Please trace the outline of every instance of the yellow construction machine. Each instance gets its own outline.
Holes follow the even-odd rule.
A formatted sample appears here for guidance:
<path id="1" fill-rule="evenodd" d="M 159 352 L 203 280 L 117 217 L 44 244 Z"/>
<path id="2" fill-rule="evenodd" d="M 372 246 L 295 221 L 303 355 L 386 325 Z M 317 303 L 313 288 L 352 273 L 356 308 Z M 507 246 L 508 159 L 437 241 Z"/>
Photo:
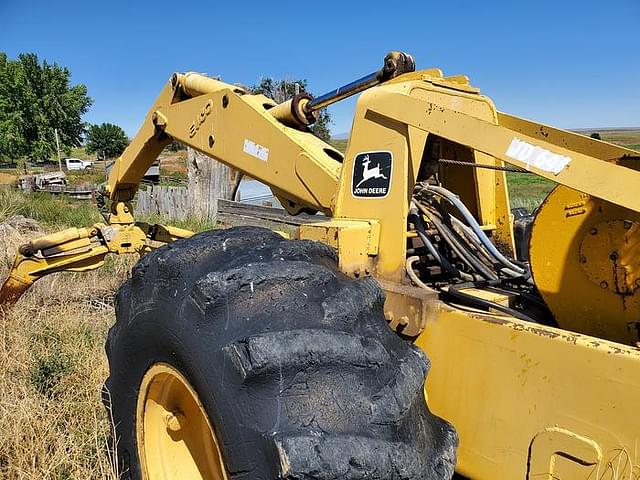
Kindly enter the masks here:
<path id="1" fill-rule="evenodd" d="M 117 321 L 106 340 L 110 371 L 103 395 L 114 416 L 118 460 L 123 478 L 170 479 L 439 479 L 454 476 L 483 479 L 640 479 L 640 247 L 640 159 L 635 151 L 502 113 L 463 76 L 444 76 L 440 69 L 416 70 L 412 56 L 394 51 L 385 57 L 383 69 L 317 98 L 301 93 L 283 104 L 197 73 L 173 74 L 150 111 L 136 137 L 114 165 L 103 193 L 104 223 L 46 236 L 23 245 L 0 294 L 3 304 L 13 303 L 35 280 L 53 272 L 100 268 L 107 254 L 139 253 L 142 257 L 116 297 Z M 268 185 L 288 213 L 317 212 L 288 239 L 267 229 L 242 227 L 199 233 L 134 221 L 134 196 L 147 169 L 174 139 Z M 345 156 L 309 132 L 319 109 L 361 91 Z M 558 184 L 533 215 L 511 214 L 505 169 L 541 176 Z"/>

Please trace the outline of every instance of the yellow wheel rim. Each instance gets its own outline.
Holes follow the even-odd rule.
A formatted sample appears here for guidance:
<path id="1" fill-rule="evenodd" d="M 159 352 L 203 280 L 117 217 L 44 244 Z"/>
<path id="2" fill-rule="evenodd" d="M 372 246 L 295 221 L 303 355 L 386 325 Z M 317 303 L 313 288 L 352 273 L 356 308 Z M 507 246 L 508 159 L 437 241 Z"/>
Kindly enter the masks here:
<path id="1" fill-rule="evenodd" d="M 136 422 L 138 454 L 144 479 L 153 480 L 203 479 L 212 480 L 227 480 L 224 465 L 216 438 L 205 411 L 194 389 L 180 372 L 168 364 L 160 363 L 152 366 L 145 375 L 140 386 L 137 403 Z"/>

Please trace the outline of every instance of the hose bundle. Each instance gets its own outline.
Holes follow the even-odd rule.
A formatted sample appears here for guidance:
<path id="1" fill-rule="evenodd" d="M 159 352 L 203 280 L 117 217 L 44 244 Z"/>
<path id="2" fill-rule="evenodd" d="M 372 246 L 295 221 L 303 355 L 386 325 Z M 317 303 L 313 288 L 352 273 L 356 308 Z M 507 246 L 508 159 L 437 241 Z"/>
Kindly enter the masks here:
<path id="1" fill-rule="evenodd" d="M 528 265 L 506 256 L 496 248 L 474 217 L 457 195 L 442 187 L 423 182 L 416 185 L 408 219 L 425 248 L 425 255 L 412 255 L 407 260 L 407 271 L 413 282 L 420 287 L 429 288 L 416 271 L 416 264 L 420 262 L 431 262 L 440 267 L 441 275 L 448 279 L 445 286 L 440 288 L 442 294 L 458 302 L 481 308 L 490 308 L 526 320 L 533 320 L 528 316 L 511 308 L 472 295 L 462 290 L 466 288 L 491 288 L 518 294 L 523 290 L 513 286 L 525 284 L 532 288 Z M 453 216 L 450 210 L 458 214 Z"/>

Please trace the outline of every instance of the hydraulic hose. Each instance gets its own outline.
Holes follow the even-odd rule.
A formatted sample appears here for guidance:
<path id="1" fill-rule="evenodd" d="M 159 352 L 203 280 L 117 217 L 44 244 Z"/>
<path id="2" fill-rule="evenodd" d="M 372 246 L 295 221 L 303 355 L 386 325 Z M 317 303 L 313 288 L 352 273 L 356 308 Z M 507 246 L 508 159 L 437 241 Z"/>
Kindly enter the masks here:
<path id="1" fill-rule="evenodd" d="M 486 235 L 481 229 L 480 226 L 464 204 L 455 194 L 444 188 L 431 185 L 423 185 L 425 189 L 439 196 L 447 201 L 455 207 L 463 216 L 480 241 L 493 257 L 505 266 L 514 271 L 522 275 L 528 272 L 525 269 L 509 260 L 501 253 L 497 249 L 491 242 Z"/>
<path id="2" fill-rule="evenodd" d="M 408 258 L 405 265 L 407 273 L 413 282 L 418 286 L 426 290 L 431 290 L 427 285 L 423 283 L 415 273 L 413 269 L 413 263 L 419 260 L 419 256 L 412 256 Z"/>
<path id="3" fill-rule="evenodd" d="M 497 280 L 498 276 L 487 268 L 480 260 L 476 258 L 474 254 L 466 249 L 464 245 L 460 243 L 453 233 L 445 223 L 440 221 L 436 216 L 432 216 L 430 219 L 442 237 L 460 258 L 469 268 L 476 272 L 487 280 Z"/>
<path id="4" fill-rule="evenodd" d="M 487 266 L 491 266 L 492 268 L 496 268 L 496 259 L 491 256 L 484 247 L 478 239 L 474 232 L 465 224 L 457 218 L 451 215 L 451 220 L 453 225 L 458 228 L 464 238 L 472 244 L 478 253 L 478 255 L 484 262 Z"/>
<path id="5" fill-rule="evenodd" d="M 451 276 L 461 278 L 468 280 L 472 279 L 471 275 L 464 274 L 456 268 L 445 258 L 438 251 L 428 237 L 423 223 L 416 210 L 413 208 L 408 218 L 414 225 L 419 236 L 427 249 L 431 254 L 439 265 L 447 271 Z"/>
<path id="6" fill-rule="evenodd" d="M 494 302 L 474 296 L 465 292 L 461 291 L 464 288 L 474 287 L 475 285 L 464 284 L 450 285 L 445 295 L 447 295 L 456 300 L 489 309 L 493 309 L 527 322 L 537 323 L 534 319 L 516 310 Z"/>
<path id="7" fill-rule="evenodd" d="M 465 261 L 474 270 L 481 274 L 481 276 L 488 280 L 497 280 L 498 276 L 495 272 L 496 266 L 491 260 L 487 263 L 483 262 L 483 259 L 469 248 L 468 243 L 453 227 L 450 221 L 453 217 L 446 212 L 435 202 L 434 208 L 423 205 L 419 202 L 415 202 L 419 209 L 430 218 L 447 244 Z M 487 253 L 483 252 L 487 257 Z"/>

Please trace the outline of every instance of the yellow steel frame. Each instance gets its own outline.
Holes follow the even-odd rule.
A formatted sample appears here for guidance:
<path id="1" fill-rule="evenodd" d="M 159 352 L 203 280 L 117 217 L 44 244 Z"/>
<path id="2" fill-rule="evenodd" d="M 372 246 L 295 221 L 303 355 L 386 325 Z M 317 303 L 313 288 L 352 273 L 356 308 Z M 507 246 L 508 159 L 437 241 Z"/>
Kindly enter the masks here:
<path id="1" fill-rule="evenodd" d="M 97 269 L 107 253 L 145 252 L 156 239 L 164 243 L 191 234 L 166 227 L 155 228 L 135 223 L 130 205 L 145 170 L 173 138 L 269 185 L 291 214 L 308 207 L 328 215 L 328 221 L 301 226 L 298 237 L 322 241 L 336 248 L 342 271 L 355 276 L 374 275 L 388 294 L 384 312 L 392 327 L 416 338 L 416 344 L 429 354 L 433 366 L 424 392 L 433 411 L 452 422 L 460 435 L 458 471 L 474 478 L 629 478 L 640 475 L 637 465 L 640 421 L 634 410 L 640 401 L 640 352 L 635 348 L 546 326 L 449 306 L 438 300 L 437 293 L 414 287 L 406 276 L 407 216 L 412 193 L 430 140 L 440 139 L 438 156 L 459 161 L 518 165 L 553 181 L 636 212 L 640 212 L 640 172 L 626 167 L 633 151 L 501 113 L 462 76 L 444 78 L 436 68 L 407 74 L 364 92 L 358 101 L 351 136 L 344 160 L 334 148 L 307 132 L 286 126 L 270 113 L 275 103 L 262 95 L 250 95 L 240 88 L 196 74 L 175 75 L 164 88 L 137 135 L 112 170 L 106 189 L 112 204 L 108 224 L 56 234 L 24 246 L 0 295 L 4 301 L 14 299 L 36 279 L 53 271 Z M 459 194 L 494 241 L 513 251 L 513 234 L 504 172 L 482 170 L 451 165 L 439 170 L 444 183 Z M 351 195 L 351 178 L 357 154 L 382 150 L 392 153 L 392 182 L 386 198 L 362 200 Z"/>
<path id="2" fill-rule="evenodd" d="M 619 479 L 636 478 L 640 472 L 638 463 L 640 422 L 635 412 L 640 396 L 638 373 L 640 366 L 640 351 L 636 348 L 506 317 L 491 316 L 457 310 L 442 306 L 415 342 L 430 355 L 432 363 L 425 390 L 432 411 L 452 422 L 460 436 L 457 471 L 471 478 L 495 479 L 499 478 L 556 479 Z"/>

